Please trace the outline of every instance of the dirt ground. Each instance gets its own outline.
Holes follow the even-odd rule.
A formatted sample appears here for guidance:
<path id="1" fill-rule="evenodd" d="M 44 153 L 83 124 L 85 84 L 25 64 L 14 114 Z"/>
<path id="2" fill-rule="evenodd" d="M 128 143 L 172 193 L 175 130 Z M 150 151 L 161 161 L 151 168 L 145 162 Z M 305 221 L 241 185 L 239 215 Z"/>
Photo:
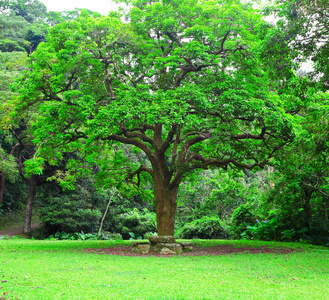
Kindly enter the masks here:
<path id="1" fill-rule="evenodd" d="M 243 253 L 247 254 L 252 253 L 254 254 L 259 253 L 266 253 L 287 254 L 301 250 L 299 250 L 288 248 L 270 248 L 265 246 L 259 247 L 253 247 L 245 246 L 237 248 L 230 245 L 221 245 L 210 247 L 203 247 L 193 246 L 193 250 L 189 252 L 185 252 L 179 255 L 186 256 L 190 256 L 213 255 L 223 255 L 239 253 Z M 113 247 L 94 249 L 90 248 L 83 251 L 85 252 L 106 255 L 134 256 L 157 256 L 161 257 L 168 256 L 174 256 L 170 254 L 163 255 L 155 252 L 146 254 L 137 253 L 131 250 L 131 247 L 119 246 L 121 247 Z"/>
<path id="2" fill-rule="evenodd" d="M 186 256 L 216 255 L 223 255 L 239 253 L 245 254 L 268 253 L 283 254 L 287 254 L 302 250 L 288 248 L 284 247 L 276 248 L 270 248 L 265 246 L 257 247 L 244 246 L 238 248 L 228 244 L 224 244 L 211 247 L 203 247 L 194 245 L 192 251 L 188 252 L 184 252 L 179 255 Z M 134 256 L 143 256 L 141 257 L 156 256 L 160 257 L 169 256 L 176 256 L 171 254 L 161 254 L 153 252 L 146 254 L 138 253 L 132 250 L 131 246 L 116 246 L 118 247 L 96 248 L 98 249 L 88 248 L 82 251 L 92 253 L 106 255 Z M 18 235 L 22 234 L 22 226 L 20 227 L 13 227 L 6 230 L 0 231 L 0 240 L 2 235 L 3 236 L 11 237 L 15 235 Z M 36 229 L 40 227 L 40 223 L 35 222 L 32 226 L 32 229 Z"/>

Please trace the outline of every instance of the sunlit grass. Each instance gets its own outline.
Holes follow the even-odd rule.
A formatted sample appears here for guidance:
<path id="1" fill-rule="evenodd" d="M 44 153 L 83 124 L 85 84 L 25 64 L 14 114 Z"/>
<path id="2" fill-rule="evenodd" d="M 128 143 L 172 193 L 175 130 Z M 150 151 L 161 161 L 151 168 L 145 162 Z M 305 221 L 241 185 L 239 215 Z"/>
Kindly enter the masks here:
<path id="1" fill-rule="evenodd" d="M 329 249 L 299 244 L 290 244 L 242 241 L 194 241 L 200 244 L 212 245 L 220 243 L 230 243 L 234 245 L 281 246 L 304 247 L 305 251 L 288 254 L 239 254 L 216 256 L 130 257 L 103 255 L 81 252 L 85 248 L 98 248 L 119 245 L 128 245 L 129 241 L 114 242 L 100 241 L 35 241 L 23 240 L 0 240 L 0 297 L 7 299 L 159 299 L 329 299 Z"/>

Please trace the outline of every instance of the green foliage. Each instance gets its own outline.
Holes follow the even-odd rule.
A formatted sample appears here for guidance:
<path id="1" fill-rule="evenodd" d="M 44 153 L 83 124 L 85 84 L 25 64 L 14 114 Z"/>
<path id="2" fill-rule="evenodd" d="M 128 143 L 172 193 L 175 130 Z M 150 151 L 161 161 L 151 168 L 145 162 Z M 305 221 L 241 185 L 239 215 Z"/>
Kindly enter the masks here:
<path id="1" fill-rule="evenodd" d="M 238 207 L 242 203 L 246 202 L 257 193 L 252 185 L 247 185 L 242 172 L 229 168 L 226 170 L 211 170 L 195 172 L 188 177 L 180 186 L 178 196 L 177 219 L 178 227 L 207 215 L 218 215 L 220 219 L 225 220 L 229 219 L 234 209 Z"/>
<path id="2" fill-rule="evenodd" d="M 14 89 L 20 93 L 11 117 L 16 118 L 24 112 L 35 111 L 34 118 L 29 120 L 38 150 L 37 156 L 56 164 L 58 153 L 79 150 L 90 162 L 100 165 L 99 177 L 106 186 L 132 184 L 145 188 L 154 179 L 154 204 L 158 207 L 167 202 L 175 203 L 177 190 L 182 180 L 196 169 L 206 169 L 212 166 L 226 169 L 230 167 L 254 169 L 265 165 L 275 153 L 292 141 L 295 135 L 293 118 L 284 111 L 284 100 L 276 93 L 259 52 L 259 48 L 262 43 L 258 28 L 265 28 L 265 22 L 252 6 L 235 1 L 224 2 L 184 0 L 180 1 L 152 1 L 148 3 L 133 0 L 126 16 L 130 23 L 120 21 L 119 14 L 108 17 L 91 17 L 84 12 L 76 20 L 61 23 L 49 30 L 46 43 L 41 43 L 31 57 L 33 69 L 24 76 L 24 86 L 17 85 Z M 26 165 L 27 171 L 42 170 L 42 159 Z M 228 188 L 213 192 L 212 199 L 223 197 Z M 124 235 L 130 232 L 128 227 L 123 225 Z M 159 192 L 166 186 L 168 196 Z"/>
<path id="3" fill-rule="evenodd" d="M 310 243 L 322 245 L 328 245 L 329 239 L 328 231 L 329 227 L 328 221 L 320 217 L 314 217 L 310 222 L 306 222 L 302 209 L 296 212 L 291 212 L 287 210 L 277 210 L 269 213 L 268 215 L 269 219 L 264 221 L 257 219 L 257 223 L 246 222 L 244 226 L 245 230 L 240 236 L 245 239 L 274 240 L 288 241 L 292 242 L 303 241 Z"/>
<path id="4" fill-rule="evenodd" d="M 7 215 L 17 211 L 25 209 L 24 208 L 26 203 L 27 193 L 27 189 L 26 184 L 22 178 L 18 178 L 15 182 L 16 183 L 11 183 L 10 181 L 6 181 L 6 182 L 4 190 L 4 194 L 3 203 L 1 204 L 2 214 Z M 20 221 L 24 218 L 19 218 Z"/>
<path id="5" fill-rule="evenodd" d="M 129 240 L 141 240 L 142 238 L 142 236 L 138 236 L 133 233 L 134 232 L 129 232 L 129 236 L 130 236 Z"/>
<path id="6" fill-rule="evenodd" d="M 157 232 L 146 232 L 143 237 L 143 239 L 144 239 L 148 240 L 150 236 L 157 236 L 158 235 Z"/>
<path id="7" fill-rule="evenodd" d="M 51 235 L 47 238 L 49 239 L 70 240 L 89 240 L 87 239 L 96 240 L 98 235 L 90 233 L 85 234 L 84 232 L 78 233 L 67 233 L 63 231 L 64 232 L 57 232 L 53 235 Z"/>
<path id="8" fill-rule="evenodd" d="M 111 233 L 106 231 L 102 231 L 100 237 L 98 237 L 98 239 L 105 240 L 111 240 L 115 241 L 119 240 L 123 240 L 123 238 L 121 234 L 117 233 Z"/>
<path id="9" fill-rule="evenodd" d="M 46 228 L 50 233 L 53 231 L 77 232 L 83 231 L 87 232 L 96 231 L 101 217 L 101 212 L 97 209 L 93 207 L 88 198 L 81 195 L 72 194 L 70 195 L 61 195 L 61 197 L 49 197 L 43 200 L 38 210 L 38 213 L 40 217 L 40 221 L 44 223 Z"/>
<path id="10" fill-rule="evenodd" d="M 146 208 L 140 211 L 136 207 L 129 212 L 121 214 L 118 218 L 117 222 L 118 222 L 115 226 L 115 232 L 120 233 L 124 239 L 137 239 L 142 237 L 148 232 L 152 232 L 156 231 L 156 216 L 154 212 L 149 212 Z"/>
<path id="11" fill-rule="evenodd" d="M 240 234 L 242 238 L 247 237 L 248 237 L 250 234 L 252 239 L 269 240 L 277 240 L 277 234 L 278 220 L 274 218 L 270 219 L 272 220 L 267 220 L 261 221 L 257 219 L 257 223 L 253 226 L 246 224 L 246 231 Z"/>
<path id="12" fill-rule="evenodd" d="M 16 51 L 23 52 L 28 49 L 28 42 L 25 38 L 25 33 L 27 29 L 30 25 L 23 17 L 17 16 L 12 15 L 0 14 L 0 22 L 2 30 L 0 32 L 0 52 L 11 52 Z"/>
<path id="13" fill-rule="evenodd" d="M 36 0 L 32 0 L 26 1 L 18 0 L 10 3 L 10 4 L 6 11 L 0 14 L 0 23 L 1 27 L 0 38 L 0 51 L 5 52 L 11 52 L 16 51 L 25 52 L 25 51 L 29 53 L 35 50 L 37 46 L 41 41 L 45 41 L 45 38 L 49 25 L 43 22 L 45 20 L 47 12 L 46 7 L 40 2 Z M 0 4 L 0 10 L 1 8 L 1 2 Z"/>
<path id="14" fill-rule="evenodd" d="M 306 76 L 317 82 L 321 83 L 323 91 L 328 89 L 328 79 L 329 69 L 326 61 L 329 51 L 327 29 L 329 25 L 328 16 L 329 6 L 328 1 L 322 0 L 314 2 L 310 0 L 295 0 L 289 1 L 277 0 L 272 8 L 273 13 L 280 17 L 280 20 L 277 24 L 277 31 L 281 31 L 281 37 L 276 39 L 276 43 L 281 43 L 282 41 L 289 42 L 290 51 L 293 55 L 295 61 L 302 62 L 308 60 L 308 64 L 312 60 L 312 70 L 308 70 Z M 317 27 L 317 31 L 312 29 Z"/>
<path id="15" fill-rule="evenodd" d="M 223 239 L 228 238 L 228 234 L 221 220 L 217 217 L 209 217 L 205 216 L 204 218 L 198 219 L 186 224 L 181 228 L 176 233 L 179 238 L 188 239 L 200 238 L 201 239 Z"/>
<path id="16" fill-rule="evenodd" d="M 10 1 L 9 7 L 11 11 L 15 13 L 16 16 L 20 16 L 24 18 L 27 22 L 32 23 L 35 21 L 39 20 L 44 18 L 47 13 L 47 9 L 45 5 L 40 1 L 36 0 L 17 0 L 13 1 Z"/>
<path id="17" fill-rule="evenodd" d="M 233 213 L 232 216 L 231 230 L 235 237 L 240 238 L 241 234 L 245 232 L 246 226 L 251 225 L 255 223 L 256 219 L 253 213 L 252 212 L 252 207 L 249 203 L 247 204 L 243 204 L 236 208 Z"/>
<path id="18" fill-rule="evenodd" d="M 7 154 L 0 146 L 0 177 L 3 173 L 6 174 L 7 179 L 13 183 L 16 181 L 19 175 L 19 173 L 17 165 L 15 159 L 13 155 Z"/>

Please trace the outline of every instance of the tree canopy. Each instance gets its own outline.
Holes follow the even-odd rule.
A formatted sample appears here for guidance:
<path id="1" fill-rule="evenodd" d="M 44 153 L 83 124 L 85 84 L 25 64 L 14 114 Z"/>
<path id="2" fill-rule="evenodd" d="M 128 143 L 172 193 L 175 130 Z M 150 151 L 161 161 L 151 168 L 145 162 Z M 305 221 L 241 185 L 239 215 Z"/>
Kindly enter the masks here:
<path id="1" fill-rule="evenodd" d="M 273 88 L 266 64 L 261 60 L 260 49 L 262 45 L 261 34 L 264 22 L 251 5 L 225 1 L 172 1 L 131 2 L 132 7 L 126 17 L 129 22 L 123 22 L 117 17 L 105 17 L 95 18 L 83 14 L 75 21 L 62 23 L 49 30 L 46 43 L 41 43 L 36 52 L 31 55 L 31 70 L 17 87 L 20 96 L 16 104 L 16 113 L 36 110 L 37 114 L 30 120 L 38 150 L 34 160 L 29 163 L 30 170 L 46 159 L 55 164 L 54 157 L 61 158 L 61 151 L 71 151 L 77 149 L 87 155 L 87 160 L 96 162 L 100 151 L 110 149 L 111 168 L 103 167 L 102 177 L 106 175 L 109 180 L 123 182 L 135 179 L 138 185 L 142 174 L 154 181 L 154 203 L 156 207 L 158 231 L 159 235 L 173 235 L 177 193 L 178 188 L 183 178 L 196 169 L 214 167 L 226 168 L 231 167 L 252 169 L 263 166 L 294 137 L 292 116 L 285 113 L 283 101 Z M 131 158 L 123 144 L 134 154 L 142 153 L 142 163 Z"/>

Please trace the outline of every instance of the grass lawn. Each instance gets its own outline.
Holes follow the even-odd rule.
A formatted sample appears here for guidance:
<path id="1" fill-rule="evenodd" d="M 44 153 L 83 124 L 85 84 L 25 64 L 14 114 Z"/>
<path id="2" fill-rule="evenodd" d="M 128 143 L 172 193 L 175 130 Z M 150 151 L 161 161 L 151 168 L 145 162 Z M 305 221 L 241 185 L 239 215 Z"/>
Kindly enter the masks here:
<path id="1" fill-rule="evenodd" d="M 51 299 L 69 300 L 86 299 L 167 299 L 299 299 L 329 299 L 329 249 L 302 244 L 247 241 L 196 241 L 210 245 L 225 243 L 261 246 L 265 245 L 270 246 L 302 247 L 305 251 L 288 254 L 250 254 L 246 253 L 216 256 L 132 257 L 103 255 L 81 252 L 85 248 L 98 248 L 131 244 L 127 241 L 35 241 L 24 239 L 1 239 L 0 244 L 0 299 L 40 299 L 44 300 Z"/>

